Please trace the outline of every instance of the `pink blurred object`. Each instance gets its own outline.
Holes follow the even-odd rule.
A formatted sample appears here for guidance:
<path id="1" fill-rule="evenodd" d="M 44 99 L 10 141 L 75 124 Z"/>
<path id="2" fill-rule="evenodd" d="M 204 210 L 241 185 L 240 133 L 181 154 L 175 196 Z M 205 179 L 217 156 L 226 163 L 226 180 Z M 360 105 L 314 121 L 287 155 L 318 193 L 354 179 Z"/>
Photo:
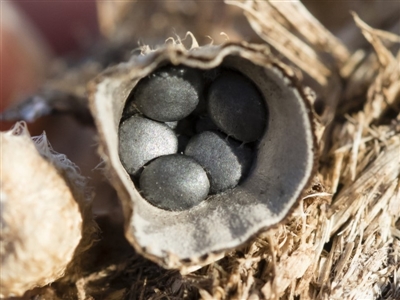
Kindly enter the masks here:
<path id="1" fill-rule="evenodd" d="M 38 86 L 43 82 L 49 60 L 52 56 L 48 47 L 44 41 L 27 20 L 11 2 L 2 2 L 1 34 L 2 40 L 0 45 L 1 61 L 2 70 L 0 79 L 1 87 L 1 110 L 8 106 L 11 102 L 24 97 L 35 91 Z"/>
<path id="2" fill-rule="evenodd" d="M 35 93 L 44 82 L 49 73 L 50 67 L 55 55 L 64 55 L 72 53 L 82 55 L 89 43 L 98 37 L 98 30 L 96 4 L 94 1 L 86 2 L 66 2 L 57 1 L 51 2 L 3 1 L 1 5 L 2 14 L 0 31 L 1 37 L 0 51 L 1 55 L 0 96 L 0 111 L 2 111 L 13 103 L 23 100 Z M 13 125 L 8 122 L 1 122 L 0 130 L 7 130 Z"/>
<path id="3" fill-rule="evenodd" d="M 15 5 L 24 13 L 40 32 L 56 55 L 63 55 L 68 54 L 73 51 L 80 51 L 92 41 L 98 37 L 99 31 L 98 26 L 96 1 L 47 1 L 43 2 L 31 1 L 14 1 Z"/>

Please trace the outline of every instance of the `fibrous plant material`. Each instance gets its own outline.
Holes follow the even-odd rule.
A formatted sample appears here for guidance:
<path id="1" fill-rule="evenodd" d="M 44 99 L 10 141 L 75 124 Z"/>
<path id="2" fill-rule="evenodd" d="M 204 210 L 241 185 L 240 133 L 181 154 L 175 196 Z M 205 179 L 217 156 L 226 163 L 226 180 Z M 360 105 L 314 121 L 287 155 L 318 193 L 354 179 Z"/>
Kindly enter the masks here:
<path id="1" fill-rule="evenodd" d="M 116 66 L 105 71 L 90 85 L 91 97 L 91 108 L 99 132 L 100 142 L 100 150 L 107 165 L 113 184 L 116 188 L 123 203 L 128 239 L 140 253 L 168 268 L 185 268 L 208 263 L 214 260 L 227 249 L 237 247 L 263 229 L 277 224 L 291 211 L 305 188 L 309 184 L 315 170 L 316 149 L 316 139 L 314 133 L 314 120 L 310 100 L 299 86 L 292 70 L 269 54 L 269 48 L 262 46 L 243 43 L 228 43 L 221 46 L 194 47 L 188 51 L 178 41 L 153 51 L 148 51 L 131 59 L 129 63 Z M 161 209 L 150 204 L 139 192 L 138 187 L 123 167 L 118 154 L 118 127 L 124 115 L 123 110 L 129 100 L 134 104 L 135 87 L 141 79 L 154 73 L 160 68 L 171 64 L 200 70 L 229 69 L 243 74 L 255 90 L 256 97 L 252 103 L 262 107 L 261 113 L 262 117 L 255 120 L 258 140 L 250 171 L 236 187 L 211 195 L 199 205 L 183 211 L 170 211 Z M 258 127 L 266 128 L 261 138 Z M 231 134 L 230 129 L 220 128 L 227 135 Z M 268 106 L 268 119 L 264 108 Z"/>
<path id="2" fill-rule="evenodd" d="M 32 139 L 24 123 L 18 123 L 9 131 L 1 133 L 2 148 L 1 175 L 1 231 L 0 235 L 1 243 L 1 276 L 0 285 L 1 297 L 20 296 L 26 291 L 36 287 L 40 287 L 53 282 L 64 275 L 68 265 L 72 262 L 83 234 L 83 217 L 80 209 L 85 207 L 87 201 L 84 189 L 85 180 L 77 171 L 75 166 L 62 155 L 54 152 L 49 145 L 45 135 Z"/>
<path id="3" fill-rule="evenodd" d="M 248 1 L 232 1 L 226 0 L 225 2 L 232 5 L 236 5 L 242 8 L 252 27 L 258 34 L 262 38 L 307 73 L 320 84 L 326 86 L 332 73 L 319 56 L 319 51 L 322 50 L 335 57 L 338 62 L 346 61 L 349 55 L 348 51 L 345 46 L 328 31 L 307 11 L 301 2 Z M 299 31 L 301 38 L 292 32 L 292 27 Z M 305 26 L 298 26 L 299 23 Z"/>
<path id="4" fill-rule="evenodd" d="M 337 69 L 343 66 L 348 59 L 350 54 L 346 46 L 322 25 L 304 6 L 301 1 L 256 1 L 252 0 L 248 1 L 233 1 L 225 0 L 227 4 L 238 6 L 243 9 L 244 13 L 253 29 L 259 36 L 300 69 L 311 77 L 317 84 L 313 87 L 319 95 L 325 109 L 320 119 L 324 126 L 330 123 L 334 117 L 337 105 L 339 100 L 341 88 L 340 77 L 338 74 Z"/>

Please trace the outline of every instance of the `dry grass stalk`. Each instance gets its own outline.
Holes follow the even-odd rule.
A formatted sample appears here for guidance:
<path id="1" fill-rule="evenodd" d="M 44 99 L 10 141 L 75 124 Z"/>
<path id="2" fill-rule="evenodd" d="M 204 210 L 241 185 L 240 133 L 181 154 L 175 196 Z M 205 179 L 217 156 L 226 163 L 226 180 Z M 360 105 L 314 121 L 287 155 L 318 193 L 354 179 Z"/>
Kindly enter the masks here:
<path id="1" fill-rule="evenodd" d="M 263 33 L 263 37 L 267 39 L 266 41 L 275 47 L 285 55 L 295 55 L 304 52 L 303 48 L 299 49 L 294 48 L 292 49 L 286 47 L 296 41 L 295 44 L 304 47 L 306 42 L 312 47 L 312 52 L 325 52 L 334 57 L 337 65 L 341 65 L 348 60 L 350 54 L 345 45 L 330 32 L 317 20 L 310 13 L 301 2 L 257 1 L 225 1 L 229 4 L 236 5 L 243 9 L 249 20 L 258 21 L 250 23 L 258 29 L 253 27 L 258 34 Z M 298 33 L 305 41 L 298 41 L 294 36 L 292 32 Z M 275 34 L 279 32 L 284 34 L 281 36 Z M 276 31 L 277 23 L 281 24 Z M 268 34 L 276 32 L 272 37 Z M 294 60 L 296 64 L 301 62 L 298 60 Z M 303 71 L 308 72 L 309 66 Z M 317 78 L 325 72 L 318 74 Z"/>

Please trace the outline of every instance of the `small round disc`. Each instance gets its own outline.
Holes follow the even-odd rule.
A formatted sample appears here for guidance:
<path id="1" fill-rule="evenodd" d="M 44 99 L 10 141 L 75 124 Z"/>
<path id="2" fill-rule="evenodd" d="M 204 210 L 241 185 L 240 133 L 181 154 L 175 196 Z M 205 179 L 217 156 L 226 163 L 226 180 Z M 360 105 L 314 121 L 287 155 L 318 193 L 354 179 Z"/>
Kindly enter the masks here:
<path id="1" fill-rule="evenodd" d="M 228 139 L 221 134 L 209 131 L 206 131 L 193 137 L 189 142 L 184 153 L 189 156 L 194 158 L 207 172 L 209 174 L 211 186 L 210 189 L 211 193 L 218 193 L 234 187 L 238 184 L 243 175 L 248 171 L 252 158 L 252 154 L 250 149 L 233 141 L 228 141 Z"/>
<path id="2" fill-rule="evenodd" d="M 160 69 L 148 77 L 141 80 L 137 86 L 134 96 L 134 102 L 139 111 L 149 118 L 159 121 L 165 122 L 178 121 L 184 118 L 194 111 L 199 102 L 202 91 L 203 83 L 201 71 L 199 70 L 180 66 L 175 68 L 171 66 Z"/>
<path id="3" fill-rule="evenodd" d="M 134 175 L 149 161 L 157 157 L 170 154 L 176 153 L 178 148 L 178 141 L 177 137 L 171 128 L 164 124 L 142 117 L 138 115 L 135 115 L 126 120 L 120 125 L 119 132 L 119 154 L 121 162 L 124 167 L 129 174 Z"/>
<path id="4" fill-rule="evenodd" d="M 178 211 L 189 209 L 197 205 L 208 196 L 210 184 L 207 175 L 203 168 L 193 159 L 183 155 L 176 154 L 157 158 L 145 167 L 140 177 L 140 188 L 145 198 L 150 202 L 156 206 L 164 209 Z"/>
<path id="5" fill-rule="evenodd" d="M 209 89 L 208 98 L 208 109 L 209 115 L 213 122 L 226 134 L 233 137 L 238 140 L 244 142 L 250 142 L 255 141 L 261 138 L 264 132 L 266 126 L 267 114 L 265 103 L 261 95 L 254 84 L 244 76 L 234 72 L 225 72 L 213 82 Z"/>

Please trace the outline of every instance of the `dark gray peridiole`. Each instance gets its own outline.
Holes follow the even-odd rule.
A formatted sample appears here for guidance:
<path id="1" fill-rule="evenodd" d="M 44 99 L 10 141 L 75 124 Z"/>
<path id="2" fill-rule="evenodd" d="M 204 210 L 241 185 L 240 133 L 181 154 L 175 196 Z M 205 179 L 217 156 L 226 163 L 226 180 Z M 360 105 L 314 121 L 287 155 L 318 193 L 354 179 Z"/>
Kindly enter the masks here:
<path id="1" fill-rule="evenodd" d="M 133 103 L 141 113 L 147 117 L 158 121 L 165 122 L 178 121 L 184 118 L 194 111 L 198 104 L 202 93 L 203 85 L 203 78 L 200 70 L 179 66 L 177 67 L 170 67 L 162 68 L 151 75 L 141 80 L 135 90 Z"/>
<path id="2" fill-rule="evenodd" d="M 164 155 L 173 154 L 177 152 L 178 148 L 178 140 L 176 135 L 172 129 L 166 125 L 137 115 L 135 115 L 121 123 L 119 130 L 119 155 L 122 164 L 128 173 L 135 176 L 141 168 L 149 161 L 157 157 Z"/>
<path id="3" fill-rule="evenodd" d="M 208 112 L 211 119 L 225 134 L 243 142 L 252 142 L 260 139 L 265 131 L 267 115 L 265 104 L 263 99 L 259 92 L 252 82 L 244 76 L 232 71 L 226 71 L 211 84 L 208 95 Z"/>
<path id="4" fill-rule="evenodd" d="M 251 142 L 259 140 L 265 132 L 267 118 L 267 109 L 263 98 L 254 84 L 245 76 L 231 70 L 222 70 L 216 78 L 204 78 L 204 71 L 183 66 L 166 66 L 157 70 L 152 74 L 140 80 L 134 91 L 132 100 L 126 105 L 124 113 L 127 118 L 121 124 L 119 130 L 119 153 L 121 161 L 126 171 L 138 181 L 140 190 L 145 199 L 159 208 L 176 211 L 189 209 L 199 204 L 211 194 L 218 194 L 234 188 L 246 178 L 256 155 L 256 144 Z M 206 110 L 198 109 L 199 103 L 205 104 Z M 208 91 L 207 98 L 201 96 Z"/>
<path id="5" fill-rule="evenodd" d="M 207 171 L 210 177 L 211 189 L 210 188 L 211 193 L 215 193 L 222 192 L 237 185 L 244 174 L 248 169 L 252 160 L 252 152 L 249 148 L 229 139 L 221 134 L 215 132 L 207 131 L 194 136 L 189 142 L 185 150 L 184 154 L 192 157 Z"/>
<path id="6" fill-rule="evenodd" d="M 178 154 L 159 157 L 151 162 L 144 169 L 140 177 L 140 187 L 143 194 L 146 199 L 158 207 L 170 210 L 185 210 L 197 205 L 206 198 L 209 192 L 210 184 L 206 173 L 202 167 L 192 158 Z"/>

